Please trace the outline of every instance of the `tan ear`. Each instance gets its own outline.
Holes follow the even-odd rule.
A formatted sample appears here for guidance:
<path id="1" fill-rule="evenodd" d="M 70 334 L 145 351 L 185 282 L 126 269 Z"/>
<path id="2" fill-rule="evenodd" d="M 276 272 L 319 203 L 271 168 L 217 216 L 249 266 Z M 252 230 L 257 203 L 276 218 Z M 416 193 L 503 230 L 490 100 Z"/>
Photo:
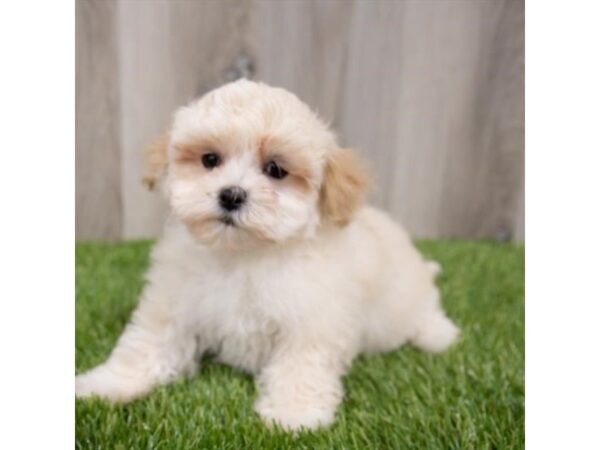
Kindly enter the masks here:
<path id="1" fill-rule="evenodd" d="M 339 226 L 346 225 L 361 205 L 368 183 L 367 173 L 359 158 L 349 149 L 336 149 L 328 155 L 321 192 L 320 203 L 321 212 L 324 218 Z"/>
<path id="2" fill-rule="evenodd" d="M 164 175 L 166 172 L 168 161 L 168 156 L 167 152 L 169 140 L 169 134 L 166 132 L 159 136 L 149 145 L 145 151 L 145 167 L 143 181 L 150 190 L 153 190 L 156 185 Z"/>

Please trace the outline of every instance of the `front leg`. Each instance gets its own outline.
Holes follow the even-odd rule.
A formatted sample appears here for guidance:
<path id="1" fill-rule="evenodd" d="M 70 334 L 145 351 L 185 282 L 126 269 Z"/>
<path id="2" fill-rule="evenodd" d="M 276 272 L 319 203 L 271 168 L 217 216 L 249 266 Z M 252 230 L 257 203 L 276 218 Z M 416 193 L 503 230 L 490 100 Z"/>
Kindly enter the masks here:
<path id="1" fill-rule="evenodd" d="M 149 288 L 142 297 L 141 301 L 132 318 L 107 361 L 100 365 L 76 377 L 75 386 L 76 397 L 100 396 L 114 402 L 126 402 L 149 392 L 155 385 L 167 383 L 183 373 L 192 371 L 194 367 L 195 341 L 191 333 L 187 334 L 184 327 L 173 314 L 167 301 L 156 292 Z"/>
<path id="2" fill-rule="evenodd" d="M 288 430 L 296 430 L 302 427 L 309 429 L 330 425 L 334 420 L 336 409 L 343 397 L 343 389 L 341 381 L 345 368 L 339 357 L 332 349 L 322 348 L 289 349 L 279 354 L 260 373 L 258 379 L 259 397 L 255 405 L 255 409 L 267 424 L 276 423 Z"/>

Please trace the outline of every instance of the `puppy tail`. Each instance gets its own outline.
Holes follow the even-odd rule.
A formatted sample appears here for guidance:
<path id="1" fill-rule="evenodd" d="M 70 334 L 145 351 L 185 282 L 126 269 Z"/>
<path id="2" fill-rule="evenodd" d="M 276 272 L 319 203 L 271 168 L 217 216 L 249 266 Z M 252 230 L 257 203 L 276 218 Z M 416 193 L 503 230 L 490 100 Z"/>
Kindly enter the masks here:
<path id="1" fill-rule="evenodd" d="M 442 273 L 442 267 L 438 262 L 429 260 L 431 261 L 426 261 L 426 265 L 432 274 L 434 278 L 435 278 Z"/>
<path id="2" fill-rule="evenodd" d="M 416 335 L 411 339 L 411 343 L 422 350 L 431 353 L 438 353 L 447 349 L 457 339 L 460 334 L 459 328 L 440 310 L 433 310 L 435 311 L 426 316 L 418 328 Z"/>

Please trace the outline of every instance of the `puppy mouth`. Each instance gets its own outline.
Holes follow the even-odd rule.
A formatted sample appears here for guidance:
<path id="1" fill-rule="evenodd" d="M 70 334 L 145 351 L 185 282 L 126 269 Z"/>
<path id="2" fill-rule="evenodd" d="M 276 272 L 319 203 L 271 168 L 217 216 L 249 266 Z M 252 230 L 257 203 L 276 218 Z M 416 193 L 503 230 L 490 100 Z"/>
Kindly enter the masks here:
<path id="1" fill-rule="evenodd" d="M 225 215 L 227 216 L 221 216 L 219 219 L 220 222 L 228 226 L 236 227 L 234 226 L 236 226 L 235 222 L 231 216 Z"/>

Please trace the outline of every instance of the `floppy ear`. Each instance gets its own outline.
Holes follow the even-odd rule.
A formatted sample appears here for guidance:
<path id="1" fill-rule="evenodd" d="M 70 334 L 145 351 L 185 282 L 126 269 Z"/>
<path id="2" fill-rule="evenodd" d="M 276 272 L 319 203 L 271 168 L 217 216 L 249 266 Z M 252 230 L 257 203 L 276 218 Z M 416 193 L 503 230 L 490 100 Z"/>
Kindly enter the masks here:
<path id="1" fill-rule="evenodd" d="M 328 155 L 324 175 L 324 180 L 321 188 L 320 199 L 320 207 L 323 218 L 339 226 L 343 226 L 347 224 L 362 203 L 368 182 L 367 172 L 359 159 L 351 150 L 337 148 Z"/>
<path id="2" fill-rule="evenodd" d="M 154 139 L 154 141 L 145 149 L 145 167 L 143 181 L 150 190 L 153 190 L 156 185 L 166 173 L 168 162 L 168 157 L 167 152 L 169 140 L 169 133 L 166 132 Z"/>

